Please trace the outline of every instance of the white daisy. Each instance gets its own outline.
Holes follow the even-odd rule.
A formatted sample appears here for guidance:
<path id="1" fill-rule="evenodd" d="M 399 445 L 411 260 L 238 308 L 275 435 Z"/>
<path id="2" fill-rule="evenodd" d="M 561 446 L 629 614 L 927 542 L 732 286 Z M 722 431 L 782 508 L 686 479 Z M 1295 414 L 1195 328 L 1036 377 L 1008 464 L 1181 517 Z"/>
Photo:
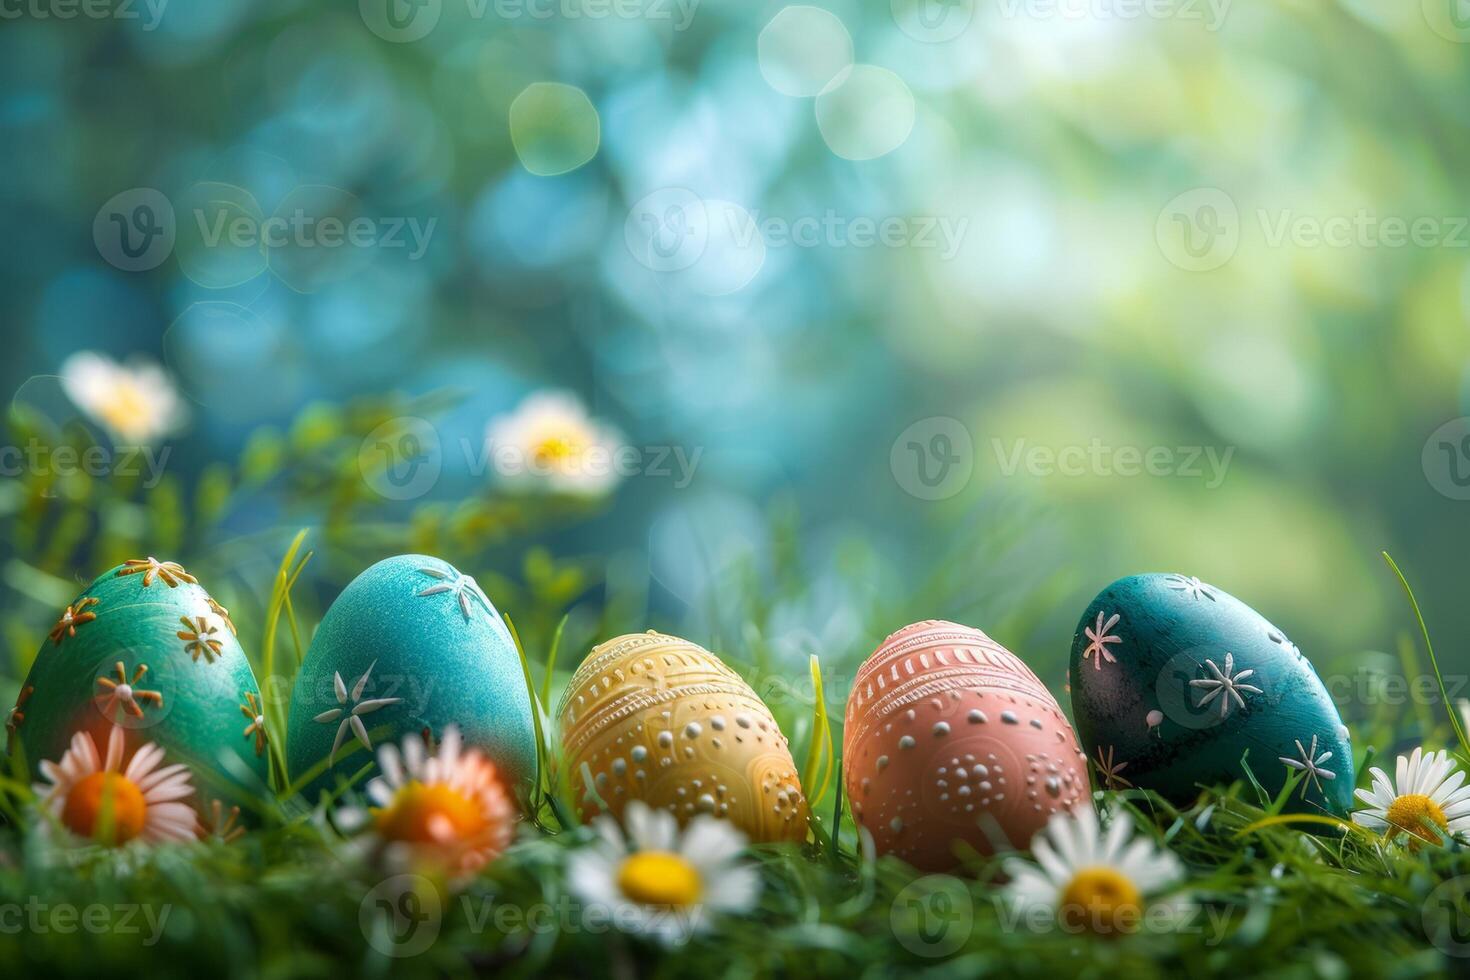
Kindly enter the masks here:
<path id="1" fill-rule="evenodd" d="M 1445 750 L 1424 754 L 1421 748 L 1415 748 L 1411 755 L 1397 757 L 1396 778 L 1391 781 L 1381 768 L 1372 767 L 1372 789 L 1357 788 L 1355 795 L 1368 806 L 1352 814 L 1353 820 L 1366 828 L 1382 831 L 1386 838 L 1394 839 L 1406 833 L 1412 838 L 1407 843 L 1416 848 L 1423 842 L 1438 843 L 1441 833 L 1457 835 L 1470 829 L 1470 785 L 1465 785 L 1467 773 L 1456 768 L 1454 761 Z"/>
<path id="2" fill-rule="evenodd" d="M 541 491 L 582 496 L 601 496 L 611 491 L 621 479 L 619 453 L 624 448 L 622 435 L 614 428 L 590 416 L 581 402 L 569 392 L 538 392 L 527 397 L 513 412 L 492 419 L 487 428 L 487 449 L 490 461 L 506 485 L 514 489 L 534 492 Z"/>
<path id="3" fill-rule="evenodd" d="M 1171 916 L 1182 908 L 1178 903 L 1150 903 L 1147 897 L 1175 883 L 1183 873 L 1177 858 L 1147 837 L 1134 838 L 1132 821 L 1120 812 L 1105 831 L 1100 829 L 1098 818 L 1090 806 L 1085 805 L 1070 813 L 1054 813 L 1043 832 L 1033 839 L 1031 846 L 1035 864 L 1015 857 L 1006 861 L 1005 870 L 1012 880 L 1006 889 L 1008 899 L 1023 913 L 1040 906 L 1052 910 L 1059 926 L 1068 931 L 1089 931 L 1107 936 L 1135 930 L 1141 925 L 1151 904 L 1162 905 Z"/>
<path id="4" fill-rule="evenodd" d="M 503 852 L 512 840 L 519 812 L 494 763 L 477 748 L 464 748 L 458 728 L 450 726 L 435 749 L 429 751 L 421 734 L 404 737 L 401 748 L 389 743 L 379 748 L 377 756 L 382 775 L 369 780 L 365 791 L 375 806 L 368 812 L 345 806 L 338 811 L 338 822 L 346 826 L 370 824 L 369 839 L 384 848 L 391 862 L 405 866 L 424 860 L 441 864 L 458 873 L 472 873 Z"/>
<path id="5" fill-rule="evenodd" d="M 68 357 L 60 368 L 60 383 L 68 398 L 88 416 L 103 427 L 119 442 L 134 445 L 147 445 L 182 428 L 187 419 L 187 408 L 169 375 L 156 363 L 138 359 L 122 364 L 96 352 L 83 350 Z"/>
<path id="6" fill-rule="evenodd" d="M 599 840 L 571 855 L 568 866 L 568 883 L 586 904 L 604 910 L 618 929 L 653 936 L 666 945 L 676 945 L 708 927 L 708 913 L 737 914 L 753 907 L 759 894 L 760 880 L 754 869 L 738 860 L 747 838 L 729 822 L 706 814 L 696 815 L 681 833 L 671 812 L 651 809 L 641 801 L 631 801 L 625 810 L 626 837 L 614 819 L 605 815 L 592 822 Z"/>
<path id="7" fill-rule="evenodd" d="M 193 840 L 197 832 L 196 812 L 183 801 L 194 794 L 188 769 L 182 764 L 163 766 L 164 750 L 153 742 L 138 747 L 124 768 L 124 730 L 111 725 L 104 759 L 90 734 L 77 731 L 59 763 L 45 760 L 39 766 L 47 781 L 34 786 L 42 807 L 73 833 L 84 838 L 103 837 L 105 843 L 122 844 L 139 837 L 148 842 Z"/>

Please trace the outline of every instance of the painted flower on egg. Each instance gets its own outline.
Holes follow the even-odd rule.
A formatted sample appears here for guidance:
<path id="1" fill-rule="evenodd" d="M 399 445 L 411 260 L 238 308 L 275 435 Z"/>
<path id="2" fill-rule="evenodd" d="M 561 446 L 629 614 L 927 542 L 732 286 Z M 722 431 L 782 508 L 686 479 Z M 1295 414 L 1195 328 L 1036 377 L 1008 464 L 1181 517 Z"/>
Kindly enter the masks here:
<path id="1" fill-rule="evenodd" d="M 76 754 L 78 737 L 88 737 L 96 746 L 109 745 L 115 728 L 152 744 L 175 764 L 187 765 L 193 781 L 208 798 L 255 812 L 261 799 L 268 798 L 269 736 L 260 692 L 227 610 L 206 591 L 195 576 L 175 562 L 150 556 L 129 560 L 102 574 L 62 609 L 44 639 L 6 723 L 11 745 L 33 767 L 57 764 L 68 753 Z M 251 706 L 252 728 L 240 730 L 241 705 Z"/>
<path id="2" fill-rule="evenodd" d="M 530 700 L 516 647 L 503 618 L 473 578 L 436 557 L 410 554 L 383 559 L 359 574 L 332 603 L 317 629 L 295 682 L 288 724 L 287 764 L 295 780 L 314 773 L 302 791 L 313 802 L 367 765 L 370 780 L 375 771 L 387 775 L 375 753 L 379 746 L 411 737 L 446 742 L 453 727 L 464 745 L 483 753 L 512 792 L 536 777 L 536 748 Z"/>
<path id="3" fill-rule="evenodd" d="M 1314 668 L 1285 634 L 1235 597 L 1190 575 L 1148 574 L 1123 578 L 1101 591 L 1080 617 L 1073 643 L 1070 669 L 1071 695 L 1078 734 L 1103 789 L 1148 788 L 1181 805 L 1195 798 L 1202 787 L 1246 778 L 1246 769 L 1273 796 L 1294 779 L 1289 808 L 1345 814 L 1352 799 L 1354 777 L 1348 733 Z"/>

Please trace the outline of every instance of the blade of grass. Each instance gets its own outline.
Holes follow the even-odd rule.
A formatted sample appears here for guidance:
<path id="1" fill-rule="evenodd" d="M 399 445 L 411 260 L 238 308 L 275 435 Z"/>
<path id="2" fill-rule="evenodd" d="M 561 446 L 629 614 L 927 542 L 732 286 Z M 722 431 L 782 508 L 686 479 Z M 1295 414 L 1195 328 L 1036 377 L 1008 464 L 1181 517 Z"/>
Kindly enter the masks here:
<path id="1" fill-rule="evenodd" d="M 287 721 L 283 699 L 265 696 L 265 690 L 277 690 L 276 655 L 277 632 L 281 615 L 285 609 L 297 652 L 297 669 L 301 663 L 300 638 L 293 611 L 289 611 L 289 593 L 312 555 L 310 551 L 297 562 L 296 557 L 308 531 L 302 528 L 295 536 L 277 570 L 268 604 L 262 639 L 261 667 L 264 684 L 262 691 L 263 710 L 268 720 L 268 730 L 276 733 L 271 742 L 271 757 L 276 775 L 275 789 L 287 788 L 289 776 L 279 743 L 286 731 Z"/>
<path id="2" fill-rule="evenodd" d="M 1449 695 L 1434 653 L 1427 626 L 1413 591 L 1404 575 L 1388 552 L 1384 551 L 1382 555 L 1403 586 L 1424 639 L 1427 656 L 1439 687 L 1444 706 L 1460 745 L 1461 755 L 1470 759 L 1470 746 L 1454 705 Z"/>
<path id="3" fill-rule="evenodd" d="M 541 705 L 532 676 L 528 659 L 511 616 L 507 614 L 502 614 L 518 653 L 523 672 L 523 677 L 531 707 L 536 747 L 536 762 L 537 770 L 533 782 L 530 803 L 530 810 L 533 815 L 539 812 L 543 794 L 543 782 L 546 778 L 546 749 Z"/>
<path id="4" fill-rule="evenodd" d="M 545 675 L 543 679 L 542 694 L 542 703 L 550 705 L 552 684 L 555 666 L 565 626 L 569 617 L 569 613 L 563 615 L 554 632 L 550 649 L 548 654 Z"/>
<path id="5" fill-rule="evenodd" d="M 1322 824 L 1369 837 L 1376 837 L 1376 834 L 1364 827 L 1339 818 L 1323 814 L 1277 814 L 1254 821 L 1236 831 L 1236 836 L 1243 836 L 1273 826 L 1300 823 Z"/>
<path id="6" fill-rule="evenodd" d="M 818 656 L 812 654 L 809 661 L 815 699 L 811 738 L 805 767 L 803 771 L 807 784 L 809 802 L 814 806 L 823 798 L 830 784 L 832 768 L 833 744 L 823 689 L 821 669 Z"/>

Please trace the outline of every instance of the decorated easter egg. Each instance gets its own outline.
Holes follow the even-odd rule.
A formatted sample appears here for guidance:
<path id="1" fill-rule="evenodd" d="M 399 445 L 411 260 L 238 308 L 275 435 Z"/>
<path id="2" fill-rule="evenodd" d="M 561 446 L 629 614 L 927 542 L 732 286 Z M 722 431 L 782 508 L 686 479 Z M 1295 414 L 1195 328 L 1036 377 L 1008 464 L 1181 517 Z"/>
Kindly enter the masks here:
<path id="1" fill-rule="evenodd" d="M 682 822 L 700 812 L 730 820 L 756 841 L 805 840 L 807 829 L 807 806 L 786 739 L 768 709 L 748 684 L 712 653 L 689 641 L 651 631 L 617 637 L 594 648 L 569 681 L 559 708 L 564 748 L 584 820 L 607 810 L 619 817 L 630 799 L 671 811 Z"/>
<path id="2" fill-rule="evenodd" d="M 1290 799 L 1291 808 L 1345 813 L 1353 798 L 1354 776 L 1349 734 L 1313 666 L 1285 634 L 1244 603 L 1196 578 L 1175 574 L 1145 574 L 1120 579 L 1101 591 L 1084 612 L 1073 641 L 1070 664 L 1071 696 L 1080 740 L 1104 787 L 1146 787 L 1181 805 L 1196 798 L 1201 787 L 1246 779 L 1246 766 L 1266 791 L 1276 795 L 1292 773 L 1301 780 Z"/>
<path id="3" fill-rule="evenodd" d="M 464 744 L 482 749 L 510 786 L 523 785 L 536 777 L 536 747 L 531 704 L 517 650 L 504 620 L 475 580 L 438 558 L 409 554 L 381 560 L 357 576 L 328 608 L 311 642 L 294 687 L 288 720 L 287 761 L 293 781 L 304 781 L 304 793 L 311 801 L 368 766 L 367 779 L 377 772 L 376 748 L 412 732 L 436 743 L 450 724 L 459 728 Z"/>
<path id="4" fill-rule="evenodd" d="M 60 762 L 76 732 L 86 732 L 100 752 L 108 745 L 112 728 L 119 727 L 128 758 L 149 742 L 163 750 L 162 764 L 186 764 L 194 791 L 188 802 L 206 814 L 213 803 L 241 807 L 247 815 L 259 808 L 251 805 L 268 796 L 268 735 L 259 689 L 228 612 L 179 564 L 150 557 L 126 562 L 100 575 L 63 610 L 40 649 L 7 720 L 12 753 L 18 746 L 34 773 L 41 761 Z"/>
<path id="5" fill-rule="evenodd" d="M 977 629 L 943 621 L 927 621 L 910 625 L 889 636 L 859 669 L 847 704 L 843 739 L 846 788 L 855 820 L 871 834 L 878 852 L 894 854 L 923 870 L 945 870 L 957 864 L 956 844 L 962 842 L 984 855 L 1008 848 L 1024 849 L 1053 813 L 1087 803 L 1090 791 L 1085 765 L 1070 725 L 1046 687 L 1021 660 Z"/>

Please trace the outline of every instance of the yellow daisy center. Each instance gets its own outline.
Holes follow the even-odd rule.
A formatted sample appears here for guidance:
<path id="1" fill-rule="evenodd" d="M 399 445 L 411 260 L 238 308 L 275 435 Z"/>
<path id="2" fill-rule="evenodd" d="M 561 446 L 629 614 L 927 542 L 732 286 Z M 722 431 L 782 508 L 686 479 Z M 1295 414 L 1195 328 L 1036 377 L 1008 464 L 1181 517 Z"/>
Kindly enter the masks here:
<path id="1" fill-rule="evenodd" d="M 1102 935 L 1115 935 L 1136 930 L 1142 917 L 1142 897 L 1138 888 L 1130 879 L 1112 867 L 1098 866 L 1079 869 L 1064 889 L 1059 905 L 1059 913 L 1067 925 L 1080 927 Z"/>
<path id="2" fill-rule="evenodd" d="M 699 873 L 687 860 L 675 853 L 664 851 L 641 851 L 627 857 L 618 869 L 617 884 L 622 894 L 634 902 L 646 905 L 683 907 L 697 904 L 702 894 L 702 882 Z"/>
<path id="3" fill-rule="evenodd" d="M 1442 808 L 1427 796 L 1423 794 L 1405 794 L 1397 797 L 1387 810 L 1386 819 L 1390 825 L 1389 834 L 1395 835 L 1402 830 L 1421 840 L 1437 844 L 1438 840 L 1424 824 L 1426 818 L 1443 831 L 1448 831 L 1448 820 Z"/>
<path id="4" fill-rule="evenodd" d="M 397 793 L 389 806 L 375 812 L 377 833 L 384 839 L 417 843 L 442 843 L 476 837 L 487 828 L 482 808 L 473 800 L 444 784 L 426 784 L 414 781 L 403 786 Z"/>
<path id="5" fill-rule="evenodd" d="M 118 433 L 131 434 L 144 429 L 150 414 L 150 407 L 146 395 L 141 388 L 130 382 L 119 382 L 112 387 L 98 407 L 98 414 L 108 426 Z"/>
<path id="6" fill-rule="evenodd" d="M 108 817 L 108 842 L 120 844 L 137 837 L 143 831 L 147 807 L 141 791 L 135 783 L 116 772 L 95 772 L 81 779 L 68 793 L 62 811 L 62 821 L 73 833 L 91 838 L 98 830 L 104 814 Z"/>
<path id="7" fill-rule="evenodd" d="M 536 443 L 533 451 L 536 463 L 543 468 L 550 467 L 557 463 L 566 461 L 580 456 L 585 451 L 585 441 L 573 433 L 561 433 L 546 436 Z"/>

